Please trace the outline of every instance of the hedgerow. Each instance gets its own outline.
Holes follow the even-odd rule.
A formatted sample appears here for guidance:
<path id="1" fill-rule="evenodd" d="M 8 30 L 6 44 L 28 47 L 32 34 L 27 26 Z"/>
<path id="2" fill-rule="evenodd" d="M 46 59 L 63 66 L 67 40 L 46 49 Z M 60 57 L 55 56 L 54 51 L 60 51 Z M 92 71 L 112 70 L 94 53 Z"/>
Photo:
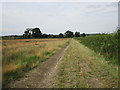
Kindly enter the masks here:
<path id="1" fill-rule="evenodd" d="M 111 34 L 107 34 L 93 35 L 84 37 L 74 38 L 78 40 L 83 44 L 93 50 L 101 55 L 105 56 L 107 59 L 107 60 L 111 60 L 109 61 L 113 63 L 118 63 L 118 39 L 120 34 L 117 34 L 120 32 L 120 30 L 117 31 L 118 33 Z"/>

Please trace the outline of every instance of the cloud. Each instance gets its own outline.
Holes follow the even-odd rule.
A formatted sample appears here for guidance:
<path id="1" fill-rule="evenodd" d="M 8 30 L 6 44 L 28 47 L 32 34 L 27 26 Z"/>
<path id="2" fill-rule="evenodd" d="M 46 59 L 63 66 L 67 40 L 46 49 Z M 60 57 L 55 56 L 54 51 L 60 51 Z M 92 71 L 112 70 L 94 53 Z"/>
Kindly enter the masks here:
<path id="1" fill-rule="evenodd" d="M 48 33 L 59 34 L 60 32 L 63 33 L 68 29 L 73 30 L 71 31 L 76 31 L 89 33 L 94 32 L 112 32 L 115 28 L 117 25 L 117 7 L 115 6 L 114 5 L 116 5 L 116 3 L 113 5 L 114 4 L 108 3 L 95 3 L 90 2 L 85 3 L 85 2 L 70 3 L 66 2 L 60 3 L 51 2 L 49 3 L 4 3 L 3 6 L 3 35 L 12 34 L 23 34 L 24 30 L 28 27 L 38 27 L 43 31 L 41 32 Z"/>
<path id="2" fill-rule="evenodd" d="M 2 35 L 2 4 L 0 2 L 0 35 Z"/>
<path id="3" fill-rule="evenodd" d="M 0 2 L 118 2 L 120 0 L 1 0 Z"/>

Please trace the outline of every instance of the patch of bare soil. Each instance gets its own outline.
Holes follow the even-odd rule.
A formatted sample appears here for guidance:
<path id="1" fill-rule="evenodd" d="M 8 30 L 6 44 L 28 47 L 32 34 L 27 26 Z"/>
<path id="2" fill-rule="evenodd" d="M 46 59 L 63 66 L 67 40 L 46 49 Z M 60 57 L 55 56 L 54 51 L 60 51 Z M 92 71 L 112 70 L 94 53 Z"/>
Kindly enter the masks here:
<path id="1" fill-rule="evenodd" d="M 64 56 L 66 50 L 69 46 L 69 45 L 63 48 L 57 52 L 51 57 L 46 61 L 41 64 L 41 65 L 25 74 L 25 76 L 15 81 L 11 82 L 8 86 L 10 88 L 47 88 L 51 87 L 51 86 L 54 82 L 53 78 L 54 78 L 57 73 L 56 69 L 57 65 L 58 64 L 60 59 Z"/>

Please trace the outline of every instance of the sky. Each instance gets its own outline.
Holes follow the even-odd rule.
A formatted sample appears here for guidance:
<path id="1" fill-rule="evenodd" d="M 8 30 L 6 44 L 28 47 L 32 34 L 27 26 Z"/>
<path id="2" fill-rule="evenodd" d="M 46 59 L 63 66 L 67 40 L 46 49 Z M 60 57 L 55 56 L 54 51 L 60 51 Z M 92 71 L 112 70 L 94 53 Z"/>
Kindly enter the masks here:
<path id="1" fill-rule="evenodd" d="M 54 34 L 65 33 L 65 31 L 69 30 L 74 32 L 87 33 L 111 33 L 115 31 L 118 26 L 118 3 L 116 2 L 5 2 L 3 3 L 2 4 L 2 35 L 19 35 L 23 34 L 26 28 L 33 28 L 38 27 L 43 32 L 41 33 Z"/>

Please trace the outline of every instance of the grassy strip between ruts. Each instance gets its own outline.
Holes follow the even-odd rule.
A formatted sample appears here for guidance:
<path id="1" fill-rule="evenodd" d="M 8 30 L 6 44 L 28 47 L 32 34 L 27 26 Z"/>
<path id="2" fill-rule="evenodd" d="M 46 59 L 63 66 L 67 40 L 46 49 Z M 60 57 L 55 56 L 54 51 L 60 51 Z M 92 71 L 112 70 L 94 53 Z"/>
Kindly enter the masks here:
<path id="1" fill-rule="evenodd" d="M 77 41 L 73 39 L 71 42 L 70 46 L 66 52 L 66 53 L 58 65 L 58 74 L 55 78 L 55 82 L 53 86 L 53 87 L 58 88 L 117 88 L 118 86 L 118 66 L 116 65 L 111 64 L 106 61 L 105 58 L 97 54 L 93 51 L 83 45 Z"/>
<path id="2" fill-rule="evenodd" d="M 48 40 L 44 39 L 39 39 L 33 40 L 35 39 L 31 40 L 31 39 L 26 40 L 26 39 L 19 42 L 19 40 L 3 40 L 3 44 L 2 48 L 3 50 L 2 55 L 3 55 L 2 59 L 3 63 L 3 86 L 4 86 L 8 83 L 14 80 L 23 76 L 25 72 L 26 72 L 39 65 L 46 60 L 51 56 L 57 51 L 66 45 L 68 45 L 69 41 L 69 39 L 52 39 Z"/>

